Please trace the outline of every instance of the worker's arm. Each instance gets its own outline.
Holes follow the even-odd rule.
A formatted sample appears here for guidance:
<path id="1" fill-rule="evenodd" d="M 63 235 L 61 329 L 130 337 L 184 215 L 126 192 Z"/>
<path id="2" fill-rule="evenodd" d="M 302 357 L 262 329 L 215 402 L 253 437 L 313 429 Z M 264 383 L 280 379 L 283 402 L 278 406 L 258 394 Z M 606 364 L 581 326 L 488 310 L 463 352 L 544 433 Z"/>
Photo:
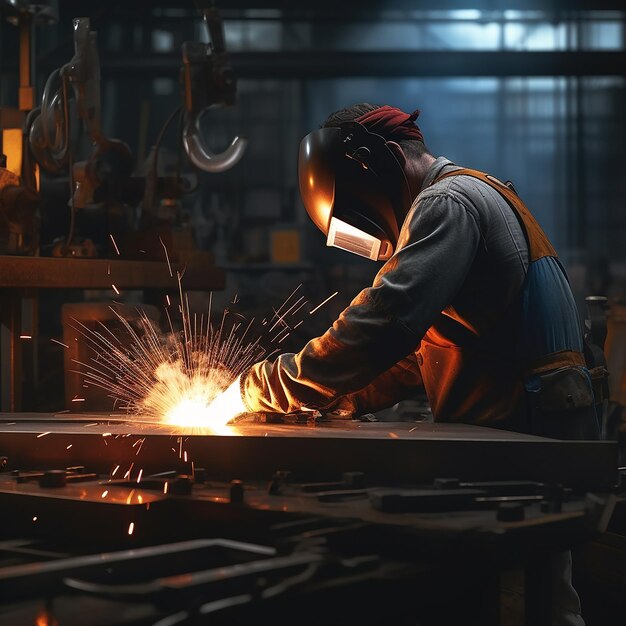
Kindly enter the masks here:
<path id="1" fill-rule="evenodd" d="M 325 408 L 327 412 L 337 412 L 348 418 L 356 417 L 368 413 L 373 413 L 391 407 L 401 401 L 415 396 L 422 388 L 422 380 L 419 367 L 415 353 L 410 354 L 389 369 L 378 376 L 369 384 L 359 391 L 339 397 L 335 402 Z"/>
<path id="2" fill-rule="evenodd" d="M 450 304 L 461 287 L 471 265 L 480 240 L 480 232 L 474 216 L 451 194 L 432 194 L 415 203 L 402 228 L 396 253 L 380 270 L 371 287 L 362 291 L 323 335 L 309 341 L 298 354 L 282 354 L 274 362 L 264 361 L 256 364 L 241 378 L 242 399 L 249 411 L 291 412 L 304 408 L 325 409 L 339 398 L 365 388 L 378 376 L 389 369 L 417 348 L 422 337 L 443 309 Z"/>

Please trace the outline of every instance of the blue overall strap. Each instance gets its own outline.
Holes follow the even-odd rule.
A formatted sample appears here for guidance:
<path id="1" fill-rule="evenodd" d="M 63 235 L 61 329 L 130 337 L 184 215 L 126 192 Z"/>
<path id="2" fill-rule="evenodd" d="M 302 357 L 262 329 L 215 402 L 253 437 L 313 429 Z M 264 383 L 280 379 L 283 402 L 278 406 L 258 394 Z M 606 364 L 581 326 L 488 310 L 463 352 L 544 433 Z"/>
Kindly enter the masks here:
<path id="1" fill-rule="evenodd" d="M 522 290 L 522 312 L 521 355 L 524 362 L 531 366 L 541 361 L 544 356 L 567 351 L 583 353 L 583 336 L 578 310 L 564 269 L 556 257 L 546 256 L 529 263 L 528 271 Z"/>

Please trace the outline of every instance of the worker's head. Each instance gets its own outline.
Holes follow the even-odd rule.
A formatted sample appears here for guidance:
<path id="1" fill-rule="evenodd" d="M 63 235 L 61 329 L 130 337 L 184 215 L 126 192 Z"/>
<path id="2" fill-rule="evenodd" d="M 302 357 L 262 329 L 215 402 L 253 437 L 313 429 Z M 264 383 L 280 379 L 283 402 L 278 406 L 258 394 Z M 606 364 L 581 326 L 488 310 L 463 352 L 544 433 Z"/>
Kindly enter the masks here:
<path id="1" fill-rule="evenodd" d="M 299 164 L 299 182 L 302 199 L 308 214 L 316 225 L 327 237 L 327 244 L 376 260 L 387 260 L 394 252 L 400 228 L 410 208 L 413 199 L 405 171 L 407 160 L 416 159 L 428 153 L 421 132 L 414 122 L 420 112 L 408 114 L 394 107 L 360 103 L 331 114 L 321 127 L 303 138 L 300 145 Z"/>

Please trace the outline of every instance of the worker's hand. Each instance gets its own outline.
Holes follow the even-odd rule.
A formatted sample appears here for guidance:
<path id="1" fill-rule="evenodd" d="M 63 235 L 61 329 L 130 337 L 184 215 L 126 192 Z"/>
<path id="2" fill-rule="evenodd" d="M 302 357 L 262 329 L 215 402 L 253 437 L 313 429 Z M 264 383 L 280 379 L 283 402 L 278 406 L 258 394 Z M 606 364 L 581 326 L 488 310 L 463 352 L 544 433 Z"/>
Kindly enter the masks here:
<path id="1" fill-rule="evenodd" d="M 240 414 L 247 411 L 242 398 L 240 387 L 240 375 L 231 384 L 227 389 L 217 396 L 209 406 L 212 415 L 220 416 L 220 421 L 225 424 L 231 421 Z"/>

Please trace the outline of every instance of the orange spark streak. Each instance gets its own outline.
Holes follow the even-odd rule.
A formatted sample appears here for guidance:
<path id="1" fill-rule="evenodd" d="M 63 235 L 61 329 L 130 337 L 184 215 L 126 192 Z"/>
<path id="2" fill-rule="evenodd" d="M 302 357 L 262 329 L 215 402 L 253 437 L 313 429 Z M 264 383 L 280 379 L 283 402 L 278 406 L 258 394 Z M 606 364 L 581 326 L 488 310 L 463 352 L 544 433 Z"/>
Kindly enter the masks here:
<path id="1" fill-rule="evenodd" d="M 334 297 L 338 294 L 338 291 L 334 293 L 309 312 L 309 314 L 313 314 L 315 312 Z"/>
<path id="2" fill-rule="evenodd" d="M 159 240 L 164 250 L 167 263 L 169 271 L 171 277 L 173 277 L 173 274 L 171 265 L 168 253 L 167 248 L 161 237 L 159 237 Z"/>
<path id="3" fill-rule="evenodd" d="M 116 242 L 112 234 L 109 234 L 111 240 L 114 246 L 116 252 L 119 257 L 120 253 L 120 252 Z"/>

